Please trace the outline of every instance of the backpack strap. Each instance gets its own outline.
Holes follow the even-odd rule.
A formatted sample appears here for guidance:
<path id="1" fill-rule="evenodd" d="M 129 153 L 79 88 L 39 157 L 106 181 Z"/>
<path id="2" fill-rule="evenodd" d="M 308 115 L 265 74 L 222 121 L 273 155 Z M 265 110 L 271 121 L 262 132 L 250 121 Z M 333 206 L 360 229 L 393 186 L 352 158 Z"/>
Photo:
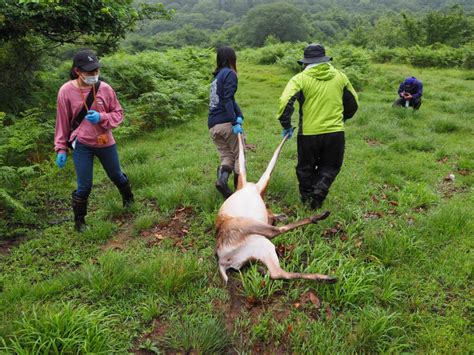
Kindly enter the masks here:
<path id="1" fill-rule="evenodd" d="M 77 129 L 82 122 L 84 118 L 87 114 L 87 110 L 86 107 L 82 107 L 82 109 L 79 113 L 73 120 L 71 123 L 70 135 L 75 129 Z M 90 108 L 93 103 L 94 99 L 94 90 L 91 90 L 88 95 L 86 101 L 86 106 Z M 98 93 L 101 81 L 99 80 L 95 85 L 95 92 Z"/>

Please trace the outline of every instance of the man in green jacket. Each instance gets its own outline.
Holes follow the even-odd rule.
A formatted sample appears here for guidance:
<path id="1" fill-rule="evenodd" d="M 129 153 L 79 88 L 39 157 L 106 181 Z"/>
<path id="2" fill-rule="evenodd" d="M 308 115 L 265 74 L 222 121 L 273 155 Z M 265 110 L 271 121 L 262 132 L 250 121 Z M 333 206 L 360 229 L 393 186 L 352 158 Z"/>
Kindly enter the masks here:
<path id="1" fill-rule="evenodd" d="M 283 128 L 282 135 L 288 134 L 290 139 L 293 133 L 291 122 L 295 100 L 299 102 L 299 125 L 297 141 L 298 159 L 296 170 L 302 202 L 310 204 L 311 208 L 316 209 L 320 208 L 329 191 L 331 185 L 339 172 L 343 162 L 345 144 L 344 131 L 344 121 L 352 117 L 358 109 L 358 97 L 353 87 L 345 74 L 336 69 L 329 63 L 333 58 L 326 56 L 323 44 L 309 44 L 304 51 L 304 58 L 298 61 L 304 67 L 303 71 L 296 75 L 289 81 L 280 98 L 280 106 L 277 116 Z"/>

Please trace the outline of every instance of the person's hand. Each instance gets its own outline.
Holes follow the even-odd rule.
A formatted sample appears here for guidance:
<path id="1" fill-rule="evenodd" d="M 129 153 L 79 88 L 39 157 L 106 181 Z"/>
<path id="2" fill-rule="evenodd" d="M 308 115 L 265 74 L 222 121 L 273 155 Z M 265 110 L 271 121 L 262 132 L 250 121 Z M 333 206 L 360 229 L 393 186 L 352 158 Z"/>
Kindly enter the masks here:
<path id="1" fill-rule="evenodd" d="M 56 159 L 56 163 L 58 167 L 62 169 L 65 165 L 66 163 L 67 157 L 66 153 L 58 153 Z"/>
<path id="2" fill-rule="evenodd" d="M 89 110 L 87 115 L 85 117 L 90 123 L 94 125 L 98 123 L 100 119 L 100 113 L 94 110 Z"/>
<path id="3" fill-rule="evenodd" d="M 405 94 L 405 99 L 407 100 L 411 100 L 412 99 L 412 95 L 408 93 Z"/>
<path id="4" fill-rule="evenodd" d="M 238 133 L 243 134 L 243 132 L 242 125 L 237 123 L 238 124 L 233 125 L 232 128 L 232 132 L 237 135 Z"/>
<path id="5" fill-rule="evenodd" d="M 283 129 L 281 133 L 282 137 L 286 137 L 284 136 L 288 135 L 288 139 L 290 139 L 292 137 L 294 129 L 295 128 L 291 127 L 287 129 Z"/>
<path id="6" fill-rule="evenodd" d="M 238 118 L 237 116 L 236 123 L 242 125 L 243 123 L 243 118 L 239 116 Z"/>

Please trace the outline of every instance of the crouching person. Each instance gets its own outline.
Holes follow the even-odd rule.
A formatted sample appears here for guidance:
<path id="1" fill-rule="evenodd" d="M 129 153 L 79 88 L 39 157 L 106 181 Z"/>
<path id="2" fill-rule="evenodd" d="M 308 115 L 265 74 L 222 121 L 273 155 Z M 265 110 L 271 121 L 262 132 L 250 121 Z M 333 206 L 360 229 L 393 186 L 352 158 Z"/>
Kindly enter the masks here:
<path id="1" fill-rule="evenodd" d="M 126 175 L 121 170 L 115 141 L 111 130 L 119 125 L 123 120 L 123 111 L 114 91 L 108 84 L 99 80 L 100 64 L 94 53 L 88 50 L 81 50 L 75 54 L 70 74 L 71 80 L 65 83 L 59 90 L 57 100 L 57 110 L 55 132 L 55 151 L 57 152 L 56 163 L 59 168 L 63 168 L 66 163 L 68 149 L 72 149 L 72 155 L 77 177 L 77 188 L 72 194 L 72 206 L 74 214 L 75 229 L 82 232 L 86 228 L 85 219 L 87 212 L 88 198 L 92 188 L 93 180 L 93 169 L 94 157 L 98 157 L 108 176 L 121 192 L 124 207 L 131 205 L 134 200 L 130 183 Z"/>
<path id="2" fill-rule="evenodd" d="M 402 82 L 399 86 L 398 92 L 399 98 L 394 102 L 393 107 L 403 107 L 407 108 L 412 106 L 414 110 L 418 110 L 420 107 L 422 102 L 421 98 L 423 93 L 423 86 L 422 82 L 414 77 L 409 77 Z"/>

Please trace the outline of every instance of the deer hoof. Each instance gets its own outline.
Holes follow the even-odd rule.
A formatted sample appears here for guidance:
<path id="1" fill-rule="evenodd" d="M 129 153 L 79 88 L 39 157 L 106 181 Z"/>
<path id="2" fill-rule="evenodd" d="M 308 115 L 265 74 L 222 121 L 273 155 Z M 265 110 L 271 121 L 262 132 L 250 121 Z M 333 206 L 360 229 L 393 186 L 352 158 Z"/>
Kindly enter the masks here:
<path id="1" fill-rule="evenodd" d="M 322 278 L 321 280 L 321 277 L 318 281 L 322 282 L 320 283 L 329 284 L 333 284 L 337 282 L 337 277 L 327 276 L 326 278 Z"/>
<path id="2" fill-rule="evenodd" d="M 323 220 L 327 218 L 330 214 L 330 212 L 328 211 L 326 211 L 322 213 L 311 217 L 311 222 L 314 224 L 321 220 Z"/>

